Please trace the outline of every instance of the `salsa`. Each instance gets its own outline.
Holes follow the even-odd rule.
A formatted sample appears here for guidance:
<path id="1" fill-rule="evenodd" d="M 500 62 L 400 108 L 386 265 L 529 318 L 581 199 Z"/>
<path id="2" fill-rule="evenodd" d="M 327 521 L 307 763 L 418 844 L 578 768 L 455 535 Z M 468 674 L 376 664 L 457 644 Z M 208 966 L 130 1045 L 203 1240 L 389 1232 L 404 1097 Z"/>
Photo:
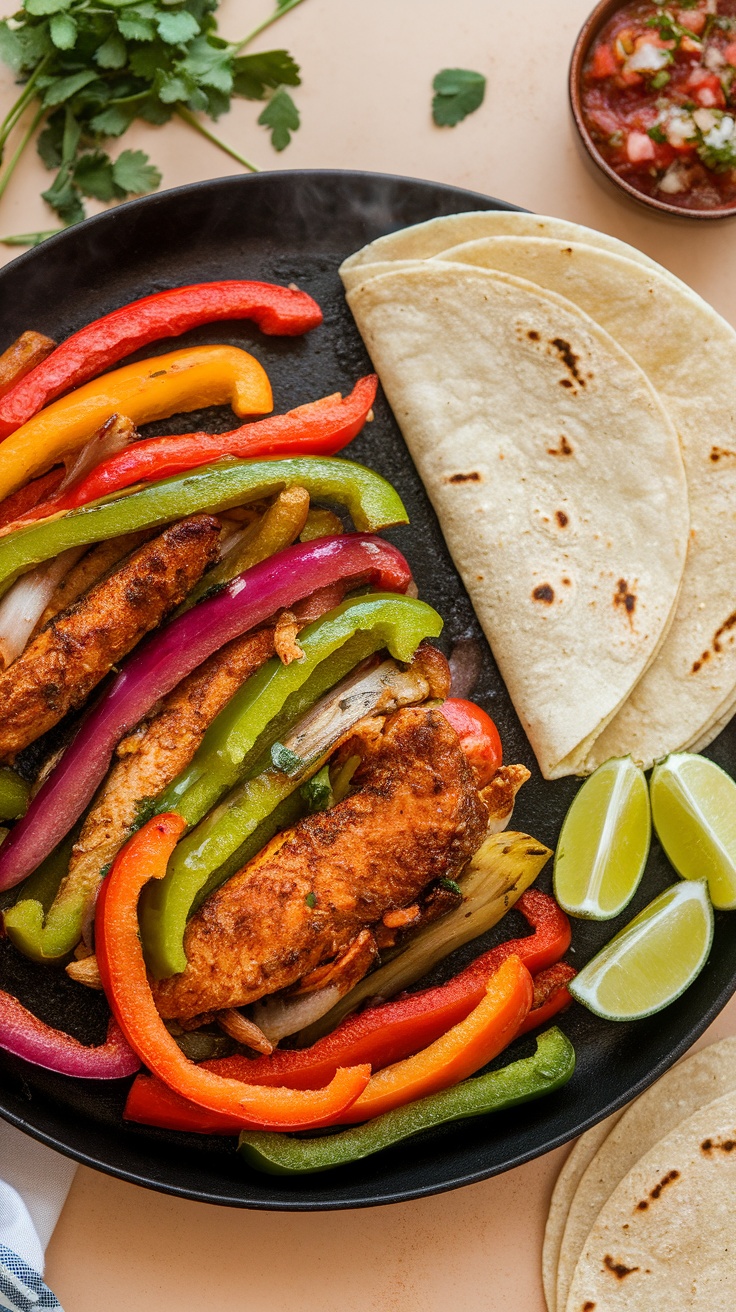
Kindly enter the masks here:
<path id="1" fill-rule="evenodd" d="M 736 0 L 681 0 L 676 4 L 656 3 L 651 0 L 635 0 L 619 9 L 601 30 L 590 49 L 582 77 L 582 108 L 586 125 L 601 156 L 617 174 L 642 194 L 674 203 L 683 209 L 704 210 L 736 203 Z"/>

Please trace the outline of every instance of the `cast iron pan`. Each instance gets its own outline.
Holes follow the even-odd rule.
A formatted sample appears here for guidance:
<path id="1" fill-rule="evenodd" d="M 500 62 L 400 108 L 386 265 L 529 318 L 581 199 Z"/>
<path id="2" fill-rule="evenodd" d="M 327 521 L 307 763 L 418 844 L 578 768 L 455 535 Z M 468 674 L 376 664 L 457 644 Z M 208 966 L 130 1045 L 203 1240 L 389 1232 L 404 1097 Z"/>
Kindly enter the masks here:
<path id="1" fill-rule="evenodd" d="M 350 386 L 370 364 L 344 301 L 337 270 L 342 258 L 383 233 L 439 215 L 474 209 L 512 208 L 487 197 L 428 182 L 353 172 L 288 172 L 210 181 L 129 203 L 50 240 L 0 271 L 0 350 L 27 327 L 60 339 L 102 314 L 152 291 L 203 280 L 250 277 L 297 284 L 315 296 L 325 312 L 325 325 L 302 340 L 263 337 L 248 323 L 214 324 L 175 342 L 229 342 L 253 351 L 264 363 L 273 382 L 276 412 Z M 628 1025 L 605 1023 L 575 1004 L 560 1021 L 577 1050 L 577 1070 L 564 1091 L 512 1112 L 439 1128 L 356 1165 L 303 1179 L 262 1176 L 245 1168 L 235 1154 L 235 1139 L 210 1139 L 135 1128 L 120 1120 L 128 1081 L 90 1084 L 51 1074 L 1 1054 L 0 1114 L 25 1131 L 79 1161 L 140 1185 L 211 1203 L 271 1209 L 325 1209 L 385 1204 L 443 1191 L 492 1176 L 563 1143 L 628 1101 L 664 1072 L 700 1035 L 736 989 L 736 954 L 732 917 L 718 912 L 711 958 L 695 984 L 670 1008 L 650 1020 Z M 470 633 L 480 640 L 485 655 L 476 696 L 498 722 L 507 761 L 522 761 L 533 774 L 520 796 L 513 823 L 553 847 L 577 782 L 543 782 L 388 405 L 380 397 L 375 418 L 346 453 L 376 468 L 397 486 L 410 512 L 411 526 L 389 534 L 411 560 L 421 594 L 445 616 L 444 649 Z M 33 965 L 0 939 L 0 983 L 45 1020 L 90 1043 L 104 1039 L 105 1000 L 73 984 L 63 972 Z M 645 877 L 632 905 L 614 924 L 575 923 L 571 962 L 582 965 L 617 928 L 675 879 L 655 842 Z M 460 951 L 430 977 L 438 983 L 492 942 L 526 930 L 520 914 L 513 911 L 493 933 Z M 232 417 L 223 410 L 168 421 L 151 432 L 232 427 Z M 730 726 L 707 753 L 736 773 L 736 738 Z M 498 1062 L 533 1051 L 533 1039 L 525 1038 Z M 550 888 L 550 868 L 539 879 L 539 887 Z M 153 352 L 172 348 L 163 341 Z"/>

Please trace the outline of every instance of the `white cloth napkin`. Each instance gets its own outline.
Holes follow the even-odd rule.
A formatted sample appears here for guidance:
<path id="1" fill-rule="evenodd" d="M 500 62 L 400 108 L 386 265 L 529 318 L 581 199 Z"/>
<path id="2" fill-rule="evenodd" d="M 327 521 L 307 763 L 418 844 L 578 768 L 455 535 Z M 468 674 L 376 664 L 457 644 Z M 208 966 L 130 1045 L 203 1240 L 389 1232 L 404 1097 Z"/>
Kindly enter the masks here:
<path id="1" fill-rule="evenodd" d="M 0 1309 L 27 1312 L 34 1308 L 60 1308 L 55 1299 L 51 1302 L 40 1278 L 43 1274 L 45 1251 L 67 1197 L 76 1169 L 76 1164 L 24 1134 L 4 1121 L 0 1121 Z"/>

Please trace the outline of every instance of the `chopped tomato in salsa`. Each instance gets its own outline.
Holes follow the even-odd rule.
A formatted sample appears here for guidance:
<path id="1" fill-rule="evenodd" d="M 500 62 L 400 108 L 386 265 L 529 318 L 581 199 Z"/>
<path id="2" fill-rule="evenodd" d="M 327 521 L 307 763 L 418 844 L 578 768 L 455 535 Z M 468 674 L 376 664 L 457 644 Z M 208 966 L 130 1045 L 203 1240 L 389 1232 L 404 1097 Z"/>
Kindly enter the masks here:
<path id="1" fill-rule="evenodd" d="M 650 0 L 637 0 L 620 8 L 603 28 L 592 45 L 583 73 L 582 106 L 587 127 L 603 159 L 625 180 L 643 194 L 676 203 L 679 207 L 700 210 L 736 203 L 736 0 L 680 0 L 678 4 L 654 3 Z"/>

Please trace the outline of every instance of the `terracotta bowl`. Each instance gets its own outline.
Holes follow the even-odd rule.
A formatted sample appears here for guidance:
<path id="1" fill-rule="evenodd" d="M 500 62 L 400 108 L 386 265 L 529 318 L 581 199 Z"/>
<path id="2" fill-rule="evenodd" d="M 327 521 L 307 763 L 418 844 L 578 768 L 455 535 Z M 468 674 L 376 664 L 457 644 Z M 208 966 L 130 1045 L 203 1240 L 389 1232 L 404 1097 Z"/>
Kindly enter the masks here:
<path id="1" fill-rule="evenodd" d="M 574 121 L 583 147 L 591 161 L 615 188 L 648 209 L 682 219 L 701 220 L 716 220 L 736 216 L 736 203 L 699 210 L 684 207 L 671 200 L 659 199 L 645 195 L 624 179 L 609 165 L 600 153 L 585 123 L 582 107 L 582 73 L 590 48 L 601 30 L 616 11 L 623 7 L 623 0 L 602 0 L 592 11 L 580 31 L 573 50 L 569 72 L 569 97 Z"/>

